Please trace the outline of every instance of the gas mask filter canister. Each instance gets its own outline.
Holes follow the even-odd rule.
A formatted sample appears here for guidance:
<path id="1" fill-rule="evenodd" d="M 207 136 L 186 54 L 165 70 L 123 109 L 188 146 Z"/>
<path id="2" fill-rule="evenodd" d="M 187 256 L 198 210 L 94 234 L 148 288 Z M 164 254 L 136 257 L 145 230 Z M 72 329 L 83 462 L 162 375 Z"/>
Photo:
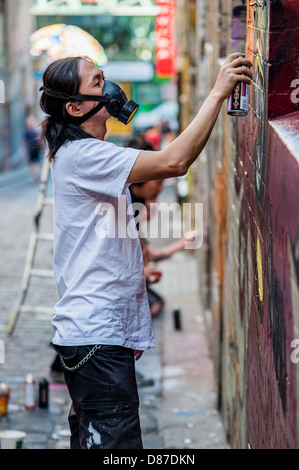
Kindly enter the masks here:
<path id="1" fill-rule="evenodd" d="M 124 92 L 116 83 L 106 80 L 105 80 L 103 92 L 103 97 L 109 97 L 109 102 L 105 106 L 107 110 L 112 116 L 116 118 L 124 124 L 128 124 L 132 119 L 137 111 L 139 106 L 136 102 L 132 100 L 128 100 Z"/>
<path id="2" fill-rule="evenodd" d="M 126 125 L 130 122 L 138 110 L 139 106 L 134 100 L 128 100 L 125 93 L 116 83 L 106 80 L 105 80 L 103 92 L 103 96 L 91 95 L 79 95 L 73 96 L 60 92 L 48 89 L 44 85 L 39 89 L 49 96 L 51 96 L 60 99 L 74 101 L 99 101 L 99 104 L 89 112 L 79 118 L 76 118 L 76 121 L 79 125 L 86 121 L 99 112 L 102 107 L 105 106 L 110 115 L 116 118 L 121 122 Z"/>

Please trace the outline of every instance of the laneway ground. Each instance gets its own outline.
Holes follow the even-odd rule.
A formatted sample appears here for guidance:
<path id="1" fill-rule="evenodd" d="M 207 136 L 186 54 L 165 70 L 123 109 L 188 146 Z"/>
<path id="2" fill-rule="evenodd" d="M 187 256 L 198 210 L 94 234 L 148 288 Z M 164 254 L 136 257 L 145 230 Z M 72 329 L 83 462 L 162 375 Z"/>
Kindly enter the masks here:
<path id="1" fill-rule="evenodd" d="M 199 307 L 196 289 L 197 275 L 197 266 L 192 258 L 182 253 L 177 255 L 162 266 L 164 273 L 164 280 L 159 290 L 164 292 L 167 300 L 167 307 L 163 315 L 163 325 L 162 378 L 163 397 L 158 416 L 159 430 L 166 449 L 226 449 L 227 445 L 222 422 L 216 409 L 216 400 L 213 364 L 209 357 L 204 319 Z M 179 306 L 181 313 L 181 330 L 175 330 L 173 311 L 173 306 Z"/>
<path id="2" fill-rule="evenodd" d="M 49 378 L 49 367 L 54 355 L 49 345 L 52 335 L 49 315 L 37 313 L 21 313 L 12 336 L 7 337 L 7 326 L 20 291 L 30 237 L 33 229 L 33 219 L 36 209 L 39 185 L 30 185 L 26 179 L 21 182 L 0 188 L 1 233 L 0 254 L 0 338 L 4 341 L 5 349 L 5 362 L 0 365 L 0 381 L 8 384 L 11 388 L 8 416 L 0 418 L 0 429 L 18 429 L 26 432 L 24 447 L 28 449 L 47 449 L 53 432 L 68 400 L 68 396 L 64 384 L 50 384 L 50 405 L 48 410 L 37 409 L 28 411 L 24 407 L 24 395 L 23 382 L 28 373 L 32 373 L 37 382 L 44 377 Z M 52 306 L 56 300 L 56 290 L 52 280 L 34 280 L 25 303 L 36 305 Z M 50 245 L 42 244 L 37 251 L 37 268 L 42 266 L 46 268 L 51 267 L 52 250 Z M 52 217 L 47 223 L 52 224 Z"/>
<path id="3" fill-rule="evenodd" d="M 166 299 L 166 310 L 154 320 L 157 348 L 145 353 L 137 364 L 137 370 L 147 379 L 153 379 L 153 384 L 146 387 L 140 386 L 140 414 L 145 449 L 210 449 L 227 448 L 222 422 L 215 408 L 216 401 L 213 366 L 210 360 L 205 335 L 204 320 L 197 298 L 197 264 L 195 258 L 186 253 L 179 253 L 171 259 L 161 262 L 162 280 L 155 287 Z M 0 429 L 9 428 L 24 430 L 27 434 L 24 445 L 28 449 L 69 449 L 67 417 L 69 406 L 69 398 L 64 384 L 50 383 L 50 405 L 48 410 L 24 410 L 23 382 L 27 373 L 32 373 L 37 381 L 43 377 L 49 377 L 49 366 L 54 355 L 49 345 L 52 335 L 51 323 L 49 314 L 33 313 L 21 313 L 13 335 L 10 339 L 6 334 L 7 325 L 20 289 L 37 200 L 39 187 L 23 181 L 0 189 L 1 231 L 0 256 L 0 338 L 5 342 L 5 363 L 0 365 L 0 381 L 5 381 L 12 388 L 8 417 L 0 417 Z M 58 297 L 52 280 L 33 281 L 26 303 L 53 307 Z M 37 258 L 38 267 L 51 268 L 52 258 L 51 243 L 39 244 Z M 181 308 L 182 329 L 175 331 L 172 310 L 175 305 Z M 51 213 L 45 213 L 42 230 L 51 230 L 52 217 Z M 161 196 L 166 202 L 169 196 L 167 188 Z"/>
<path id="4" fill-rule="evenodd" d="M 156 334 L 159 327 L 159 342 L 161 367 L 162 398 L 160 407 L 156 413 L 159 434 L 163 442 L 164 449 L 228 449 L 223 423 L 216 408 L 216 390 L 213 364 L 209 356 L 204 317 L 199 301 L 198 290 L 198 277 L 196 256 L 180 251 L 169 259 L 158 263 L 164 275 L 159 283 L 155 285 L 155 289 L 166 299 L 166 308 L 159 318 L 159 326 L 154 323 Z M 170 204 L 175 201 L 172 186 L 165 184 L 164 188 L 159 200 Z M 176 331 L 173 311 L 176 307 L 180 309 L 181 329 Z M 172 240 L 162 239 L 150 240 L 155 247 L 169 244 Z M 150 352 L 143 359 L 149 360 Z"/>

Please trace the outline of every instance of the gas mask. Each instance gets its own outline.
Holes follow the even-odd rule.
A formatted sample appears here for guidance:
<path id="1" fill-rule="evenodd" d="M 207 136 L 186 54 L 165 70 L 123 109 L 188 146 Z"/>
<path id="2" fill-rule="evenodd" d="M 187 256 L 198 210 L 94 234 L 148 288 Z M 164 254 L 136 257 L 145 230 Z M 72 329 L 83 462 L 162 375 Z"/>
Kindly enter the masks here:
<path id="1" fill-rule="evenodd" d="M 81 95 L 71 96 L 67 94 L 49 89 L 43 86 L 39 89 L 47 95 L 60 99 L 72 101 L 99 101 L 98 105 L 90 111 L 81 117 L 76 118 L 76 123 L 80 125 L 96 114 L 105 106 L 110 115 L 116 118 L 121 122 L 127 125 L 130 122 L 137 111 L 139 106 L 134 100 L 128 100 L 124 92 L 116 83 L 106 80 L 105 79 L 103 92 L 103 96 L 91 95 Z"/>

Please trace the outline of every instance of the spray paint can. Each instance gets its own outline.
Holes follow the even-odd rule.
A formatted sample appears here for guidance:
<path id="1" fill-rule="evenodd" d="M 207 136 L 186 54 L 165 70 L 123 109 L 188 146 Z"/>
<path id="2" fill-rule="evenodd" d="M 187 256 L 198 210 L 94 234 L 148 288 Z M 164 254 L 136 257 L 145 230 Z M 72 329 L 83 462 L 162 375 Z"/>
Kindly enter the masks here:
<path id="1" fill-rule="evenodd" d="M 235 86 L 233 91 L 228 100 L 228 105 L 227 114 L 235 116 L 244 116 L 248 115 L 249 93 L 249 83 L 239 81 Z"/>
<path id="2" fill-rule="evenodd" d="M 48 382 L 44 377 L 39 383 L 39 408 L 48 408 Z"/>
<path id="3" fill-rule="evenodd" d="M 240 81 L 236 83 L 236 84 L 228 100 L 228 104 L 227 113 L 234 116 L 243 116 L 248 115 L 249 103 L 249 84 L 245 82 Z M 242 59 L 242 56 L 238 57 Z"/>
<path id="4" fill-rule="evenodd" d="M 150 282 L 157 282 L 161 279 L 162 273 L 158 272 L 151 274 L 150 279 L 149 277 Z"/>
<path id="5" fill-rule="evenodd" d="M 149 278 L 149 281 L 152 282 L 156 282 L 160 280 L 162 276 L 162 274 L 161 272 L 157 270 L 157 271 L 151 274 Z M 156 268 L 156 264 L 153 262 L 149 262 L 148 264 L 147 262 L 147 267 L 151 269 L 152 269 Z"/>
<path id="6" fill-rule="evenodd" d="M 26 409 L 34 409 L 36 406 L 36 384 L 34 378 L 32 374 L 27 374 L 24 385 L 24 405 Z"/>
<path id="7" fill-rule="evenodd" d="M 10 394 L 10 387 L 4 383 L 1 383 L 0 386 L 0 415 L 5 415 L 7 414 L 9 398 Z"/>
<path id="8" fill-rule="evenodd" d="M 175 330 L 181 330 L 181 313 L 180 308 L 176 307 L 173 310 L 173 314 L 174 326 Z"/>

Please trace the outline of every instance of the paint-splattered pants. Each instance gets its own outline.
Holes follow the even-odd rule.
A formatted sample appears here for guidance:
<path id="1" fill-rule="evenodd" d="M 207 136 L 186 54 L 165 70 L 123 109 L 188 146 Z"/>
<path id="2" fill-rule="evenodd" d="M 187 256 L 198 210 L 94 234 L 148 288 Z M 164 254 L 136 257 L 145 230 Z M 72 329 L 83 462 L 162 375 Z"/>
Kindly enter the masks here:
<path id="1" fill-rule="evenodd" d="M 141 433 L 138 409 L 139 405 L 139 400 L 135 372 L 134 351 L 129 349 L 117 346 L 107 346 L 103 345 L 82 367 L 75 371 L 70 372 L 64 369 L 65 380 L 72 400 L 72 404 L 69 416 L 69 422 L 71 433 L 71 449 L 142 449 Z M 60 346 L 52 345 L 65 362 L 68 367 L 72 367 L 88 354 L 93 346 Z"/>

